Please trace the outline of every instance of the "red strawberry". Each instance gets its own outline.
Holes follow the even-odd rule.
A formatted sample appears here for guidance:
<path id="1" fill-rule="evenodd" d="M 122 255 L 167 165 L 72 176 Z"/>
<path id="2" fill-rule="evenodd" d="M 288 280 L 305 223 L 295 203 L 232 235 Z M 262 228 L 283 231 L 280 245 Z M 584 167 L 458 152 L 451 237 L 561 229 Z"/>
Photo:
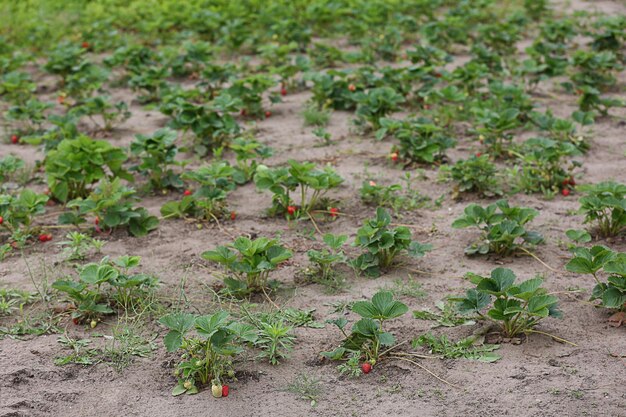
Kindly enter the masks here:
<path id="1" fill-rule="evenodd" d="M 38 238 L 39 241 L 42 242 L 42 243 L 47 241 L 47 235 L 45 234 L 40 234 Z"/>
<path id="2" fill-rule="evenodd" d="M 192 194 L 192 191 L 188 189 L 186 190 L 185 190 L 183 194 L 185 195 L 183 196 L 188 196 Z"/>
<path id="3" fill-rule="evenodd" d="M 482 154 L 479 152 L 478 151 L 475 155 L 477 158 L 481 156 Z"/>
<path id="4" fill-rule="evenodd" d="M 72 321 L 74 324 L 75 325 L 79 325 L 80 323 L 78 318 L 76 317 L 72 319 Z"/>
<path id="5" fill-rule="evenodd" d="M 354 92 L 356 90 L 356 86 L 353 84 L 349 84 L 348 89 L 350 90 L 348 91 Z"/>
<path id="6" fill-rule="evenodd" d="M 286 88 L 282 87 L 284 88 L 281 88 L 281 94 L 282 96 L 286 96 L 287 94 L 287 92 Z"/>
<path id="7" fill-rule="evenodd" d="M 272 114 L 271 111 L 270 112 L 269 110 L 265 112 L 265 117 L 267 118 L 271 117 Z"/>
<path id="8" fill-rule="evenodd" d="M 96 217 L 94 221 L 94 224 L 97 225 L 98 225 L 100 221 L 99 217 Z"/>
<path id="9" fill-rule="evenodd" d="M 222 397 L 228 397 L 229 391 L 229 386 L 227 385 L 223 385 L 222 388 Z"/>
<path id="10" fill-rule="evenodd" d="M 339 209 L 334 207 L 331 207 L 329 211 L 330 211 L 330 216 L 333 217 L 337 217 L 338 213 L 339 213 Z"/>
<path id="11" fill-rule="evenodd" d="M 16 144 L 19 142 L 19 137 L 16 135 L 12 135 L 11 138 L 11 143 Z"/>
<path id="12" fill-rule="evenodd" d="M 372 368 L 371 364 L 368 362 L 366 362 L 362 364 L 361 368 L 363 373 L 367 374 L 371 372 Z"/>
<path id="13" fill-rule="evenodd" d="M 4 220 L 2 216 L 0 216 L 0 226 L 2 224 Z"/>
<path id="14" fill-rule="evenodd" d="M 397 162 L 398 160 L 398 154 L 399 153 L 395 152 L 391 154 L 390 157 L 393 162 Z"/>
<path id="15" fill-rule="evenodd" d="M 232 211 L 230 214 L 230 217 L 233 222 L 236 218 L 236 212 Z"/>
<path id="16" fill-rule="evenodd" d="M 566 188 L 564 188 L 563 190 L 562 188 L 561 194 L 566 197 L 570 195 L 570 190 Z"/>
<path id="17" fill-rule="evenodd" d="M 442 74 L 438 72 L 435 72 L 434 75 L 436 78 L 441 78 L 442 76 Z"/>
<path id="18" fill-rule="evenodd" d="M 296 211 L 296 207 L 294 206 L 288 206 L 287 209 L 287 211 L 289 215 L 293 215 Z"/>
<path id="19" fill-rule="evenodd" d="M 81 46 L 83 47 L 81 48 L 87 49 L 91 46 L 90 45 L 88 42 L 84 41 Z"/>
<path id="20" fill-rule="evenodd" d="M 576 184 L 576 182 L 574 178 L 572 176 L 569 180 L 569 185 L 575 186 Z"/>

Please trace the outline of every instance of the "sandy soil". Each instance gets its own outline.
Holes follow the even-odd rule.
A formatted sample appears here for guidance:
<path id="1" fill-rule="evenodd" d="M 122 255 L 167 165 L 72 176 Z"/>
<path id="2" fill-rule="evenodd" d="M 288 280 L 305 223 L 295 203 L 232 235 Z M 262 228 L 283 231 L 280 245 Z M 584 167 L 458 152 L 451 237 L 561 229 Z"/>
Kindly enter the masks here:
<path id="1" fill-rule="evenodd" d="M 52 335 L 15 340 L 7 337 L 0 340 L 0 416 L 256 416 L 486 416 L 626 416 L 626 329 L 607 326 L 608 312 L 586 303 L 593 282 L 563 270 L 569 254 L 563 243 L 565 230 L 582 226 L 582 217 L 573 213 L 579 207 L 576 196 L 548 201 L 539 196 L 518 194 L 510 198 L 512 204 L 534 207 L 542 212 L 531 225 L 545 234 L 548 243 L 537 250 L 537 255 L 560 272 L 553 273 L 531 258 L 467 258 L 462 249 L 477 236 L 473 230 L 454 230 L 449 226 L 475 196 L 456 201 L 450 197 L 450 185 L 438 182 L 436 169 L 425 168 L 425 179 L 414 182 L 420 191 L 434 200 L 444 195 L 443 204 L 406 213 L 400 222 L 413 225 L 414 239 L 434 244 L 435 250 L 421 260 L 411 262 L 375 280 L 348 275 L 349 289 L 330 296 L 319 285 L 295 285 L 296 274 L 306 265 L 306 251 L 320 244 L 304 237 L 312 228 L 308 221 L 293 225 L 264 215 L 272 196 L 257 192 L 253 184 L 238 188 L 229 198 L 230 207 L 239 214 L 235 222 L 224 223 L 222 231 L 179 221 L 163 221 L 158 230 L 144 238 L 129 238 L 123 233 L 111 235 L 102 253 L 112 256 L 126 254 L 141 255 L 144 272 L 158 274 L 164 296 L 175 294 L 182 278 L 186 279 L 186 292 L 200 311 L 210 308 L 211 296 L 207 288 L 218 280 L 216 267 L 201 260 L 200 252 L 231 241 L 230 235 L 249 233 L 268 236 L 280 233 L 284 244 L 294 251 L 294 259 L 274 274 L 284 287 L 274 298 L 282 306 L 316 309 L 315 318 L 320 321 L 334 317 L 330 303 L 371 297 L 376 291 L 398 279 L 417 278 L 427 295 L 422 298 L 402 298 L 411 310 L 429 308 L 449 294 L 459 294 L 469 285 L 462 277 L 468 271 L 486 274 L 498 265 L 506 266 L 525 279 L 541 273 L 552 292 L 580 288 L 587 292 L 560 294 L 563 320 L 546 319 L 540 329 L 576 343 L 575 347 L 535 334 L 519 345 L 503 344 L 498 352 L 503 359 L 493 364 L 462 360 L 426 360 L 420 364 L 455 385 L 454 389 L 412 365 L 394 361 L 382 361 L 371 374 L 355 379 L 341 377 L 334 365 L 319 361 L 319 352 L 334 347 L 341 335 L 329 324 L 324 329 L 297 328 L 297 345 L 291 357 L 276 367 L 249 358 L 237 367 L 246 372 L 232 385 L 229 399 L 215 400 L 207 390 L 195 396 L 171 397 L 173 355 L 167 354 L 162 344 L 164 329 L 150 325 L 148 331 L 158 333 L 157 348 L 149 358 L 137 359 L 121 373 L 104 364 L 93 366 L 54 366 L 53 358 L 67 353 Z M 303 124 L 300 112 L 309 96 L 308 92 L 290 94 L 272 109 L 272 118 L 258 122 L 258 139 L 274 148 L 275 154 L 266 164 L 277 165 L 291 159 L 330 162 L 347 181 L 333 196 L 339 200 L 340 211 L 349 215 L 319 225 L 323 232 L 344 233 L 353 238 L 363 219 L 371 217 L 375 208 L 362 205 L 357 193 L 366 171 L 371 178 L 384 183 L 398 182 L 405 173 L 387 163 L 383 157 L 393 144 L 360 137 L 350 131 L 351 114 L 336 111 L 327 130 L 339 141 L 330 147 L 315 147 L 315 136 Z M 610 118 L 598 121 L 591 129 L 592 149 L 583 159 L 582 184 L 611 179 L 626 182 L 626 126 L 620 119 Z M 50 281 L 67 273 L 55 244 L 33 246 L 24 257 L 13 257 L 0 264 L 0 283 L 3 287 L 33 289 L 26 264 L 35 270 L 36 280 L 42 279 L 41 264 L 47 264 Z M 128 146 L 136 133 L 150 133 L 166 124 L 167 117 L 132 103 L 132 117 L 109 138 L 117 146 Z M 323 390 L 316 407 L 285 390 L 296 375 L 303 373 L 319 379 Z M 392 322 L 390 330 L 401 340 L 412 339 L 429 330 L 431 323 L 417 320 L 409 314 Z M 626 13 L 623 1 L 574 2 L 576 8 Z M 571 96 L 538 101 L 559 115 L 569 115 L 576 106 Z M 91 332 L 68 323 L 67 332 L 74 337 L 94 337 L 92 332 L 109 333 L 115 319 L 110 319 Z M 431 330 L 437 335 L 445 334 L 454 340 L 473 334 L 481 325 Z M 459 137 L 459 146 L 449 153 L 452 162 L 474 151 L 474 143 Z M 174 196 L 147 196 L 141 204 L 156 214 L 163 203 Z M 31 146 L 10 147 L 13 153 L 31 162 L 42 157 Z M 599 242 L 626 253 L 625 238 Z M 129 91 L 117 90 L 114 96 L 132 99 Z M 626 116 L 624 109 L 614 113 Z"/>

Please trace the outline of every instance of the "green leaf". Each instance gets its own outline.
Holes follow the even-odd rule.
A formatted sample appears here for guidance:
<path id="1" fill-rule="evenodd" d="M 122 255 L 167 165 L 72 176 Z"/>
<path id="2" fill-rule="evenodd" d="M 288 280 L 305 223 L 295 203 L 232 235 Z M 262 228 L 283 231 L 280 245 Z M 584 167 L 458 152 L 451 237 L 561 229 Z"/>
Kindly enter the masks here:
<path id="1" fill-rule="evenodd" d="M 188 389 L 184 388 L 183 384 L 179 382 L 172 390 L 172 396 L 178 396 L 188 391 L 186 390 Z"/>
<path id="2" fill-rule="evenodd" d="M 490 304 L 491 300 L 491 296 L 482 292 L 478 291 L 474 289 L 469 289 L 466 293 L 466 297 L 462 299 L 458 302 L 457 307 L 458 311 L 462 314 L 466 314 L 479 312 L 485 308 Z"/>
<path id="3" fill-rule="evenodd" d="M 566 233 L 567 237 L 573 241 L 577 243 L 587 243 L 591 241 L 592 239 L 591 235 L 586 230 L 578 229 L 570 229 L 566 231 Z"/>

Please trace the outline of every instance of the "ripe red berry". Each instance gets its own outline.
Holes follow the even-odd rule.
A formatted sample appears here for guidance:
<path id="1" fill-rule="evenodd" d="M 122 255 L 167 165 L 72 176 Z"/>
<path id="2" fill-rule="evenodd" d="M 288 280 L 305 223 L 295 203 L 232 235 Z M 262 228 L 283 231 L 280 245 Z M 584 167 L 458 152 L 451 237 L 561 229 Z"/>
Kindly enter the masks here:
<path id="1" fill-rule="evenodd" d="M 575 186 L 576 184 L 576 182 L 574 178 L 572 176 L 569 180 L 569 185 Z"/>
<path id="2" fill-rule="evenodd" d="M 435 72 L 434 75 L 436 78 L 441 78 L 442 76 L 442 74 L 438 72 Z"/>
<path id="3" fill-rule="evenodd" d="M 229 393 L 229 386 L 227 385 L 223 385 L 222 388 L 222 397 L 227 397 Z"/>
<path id="4" fill-rule="evenodd" d="M 75 317 L 75 318 L 72 319 L 73 324 L 75 325 L 79 325 L 80 323 L 79 319 Z"/>
<path id="5" fill-rule="evenodd" d="M 39 241 L 43 243 L 44 242 L 46 242 L 52 239 L 52 236 L 48 234 L 40 234 L 38 238 Z"/>
<path id="6" fill-rule="evenodd" d="M 89 43 L 85 41 L 86 42 L 82 42 L 82 48 L 87 49 L 91 46 L 90 45 Z"/>
<path id="7" fill-rule="evenodd" d="M 19 137 L 16 135 L 12 135 L 11 138 L 11 143 L 16 144 L 19 142 Z"/>
<path id="8" fill-rule="evenodd" d="M 98 225 L 100 221 L 99 217 L 96 217 L 94 221 L 94 224 L 97 225 Z"/>
<path id="9" fill-rule="evenodd" d="M 230 214 L 230 218 L 233 222 L 236 218 L 236 212 L 232 211 Z"/>
<path id="10" fill-rule="evenodd" d="M 330 211 L 330 216 L 333 217 L 337 217 L 338 213 L 339 213 L 339 209 L 334 207 L 332 207 L 328 210 Z"/>
<path id="11" fill-rule="evenodd" d="M 364 363 L 363 363 L 361 368 L 363 373 L 368 374 L 372 369 L 372 367 L 370 363 L 366 362 Z"/>
<path id="12" fill-rule="evenodd" d="M 192 194 L 192 191 L 188 189 L 186 190 L 185 190 L 183 194 L 185 195 L 183 196 L 188 196 Z"/>
<path id="13" fill-rule="evenodd" d="M 0 216 L 0 226 L 2 224 L 4 220 L 2 216 Z"/>
<path id="14" fill-rule="evenodd" d="M 267 118 L 271 117 L 272 114 L 269 110 L 265 112 L 265 117 Z"/>
<path id="15" fill-rule="evenodd" d="M 354 92 L 356 90 L 356 86 L 353 84 L 349 84 L 348 89 L 350 90 L 348 91 Z"/>
<path id="16" fill-rule="evenodd" d="M 289 215 L 293 215 L 296 211 L 296 207 L 294 206 L 288 206 L 287 208 L 287 212 Z"/>
<path id="17" fill-rule="evenodd" d="M 479 152 L 478 151 L 475 155 L 477 158 L 481 156 L 482 154 Z"/>
<path id="18" fill-rule="evenodd" d="M 287 94 L 287 92 L 286 88 L 282 87 L 284 88 L 281 88 L 281 94 L 282 96 L 286 96 Z"/>
<path id="19" fill-rule="evenodd" d="M 391 154 L 390 157 L 393 162 L 397 162 L 398 160 L 398 154 L 399 153 L 395 152 Z"/>
<path id="20" fill-rule="evenodd" d="M 570 194 L 570 190 L 568 188 L 564 188 L 563 190 L 562 188 L 561 194 L 564 196 L 569 196 Z"/>

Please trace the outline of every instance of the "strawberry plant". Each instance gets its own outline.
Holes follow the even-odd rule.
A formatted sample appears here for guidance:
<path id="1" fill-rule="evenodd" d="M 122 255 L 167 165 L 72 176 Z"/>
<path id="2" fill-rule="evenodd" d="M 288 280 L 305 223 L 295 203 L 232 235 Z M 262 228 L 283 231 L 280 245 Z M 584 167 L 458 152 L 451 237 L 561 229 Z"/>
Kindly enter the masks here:
<path id="1" fill-rule="evenodd" d="M 167 128 L 156 130 L 152 135 L 147 135 L 137 134 L 130 146 L 130 150 L 132 155 L 140 159 L 140 163 L 131 169 L 139 172 L 144 175 L 148 176 L 151 188 L 157 190 L 169 188 L 179 189 L 184 186 L 179 174 L 174 172 L 171 167 L 179 165 L 176 159 L 178 149 L 175 143 L 177 136 L 176 132 Z"/>
<path id="2" fill-rule="evenodd" d="M 49 53 L 47 61 L 44 66 L 44 69 L 50 73 L 60 76 L 62 80 L 62 85 L 66 82 L 68 77 L 73 73 L 77 72 L 84 60 L 85 49 L 74 43 L 70 43 L 66 42 L 59 45 Z"/>
<path id="3" fill-rule="evenodd" d="M 177 365 L 174 374 L 178 379 L 178 383 L 172 391 L 172 395 L 191 394 L 198 393 L 199 389 L 210 383 L 215 387 L 219 387 L 221 392 L 213 394 L 218 397 L 222 396 L 222 384 L 228 379 L 234 378 L 233 362 L 244 350 L 244 346 L 257 340 L 257 334 L 252 326 L 232 320 L 227 312 L 219 311 L 213 314 L 198 316 L 187 313 L 171 313 L 162 317 L 159 322 L 169 330 L 163 342 L 170 353 L 182 350 L 181 360 Z"/>
<path id="4" fill-rule="evenodd" d="M 25 72 L 15 71 L 4 73 L 1 70 L 2 75 L 0 78 L 0 97 L 1 97 L 8 102 L 14 103 L 18 105 L 22 105 L 31 98 L 36 89 L 36 85 L 29 74 Z"/>
<path id="5" fill-rule="evenodd" d="M 78 223 L 84 221 L 85 217 L 90 215 L 98 219 L 98 227 L 105 231 L 111 231 L 122 227 L 127 228 L 130 234 L 137 237 L 146 235 L 151 231 L 157 228 L 159 221 L 155 216 L 150 215 L 146 209 L 141 207 L 137 208 L 133 206 L 135 198 L 135 190 L 121 185 L 119 177 L 112 180 L 103 179 L 93 192 L 86 199 L 80 198 L 69 201 L 66 207 L 76 210 L 72 213 L 66 213 L 61 219 L 61 223 Z"/>
<path id="6" fill-rule="evenodd" d="M 600 300 L 600 305 L 605 308 L 616 309 L 622 312 L 626 312 L 626 254 L 613 251 L 605 246 L 594 246 L 590 248 L 578 247 L 573 249 L 573 258 L 565 265 L 568 271 L 580 274 L 587 274 L 592 275 L 596 283 L 591 296 L 590 301 Z M 606 275 L 606 279 L 602 279 L 600 272 Z"/>
<path id="7" fill-rule="evenodd" d="M 307 74 L 306 79 L 312 81 L 313 85 L 311 89 L 312 95 L 311 101 L 316 104 L 319 110 L 324 109 L 331 108 L 335 110 L 354 110 L 357 105 L 355 98 L 355 92 L 363 90 L 351 82 L 351 76 L 348 71 L 330 70 L 325 73 L 317 73 Z"/>
<path id="8" fill-rule="evenodd" d="M 0 190 L 4 188 L 6 183 L 14 179 L 17 173 L 23 170 L 25 166 L 25 164 L 23 160 L 19 158 L 12 155 L 8 155 L 0 158 Z"/>
<path id="9" fill-rule="evenodd" d="M 581 153 L 572 143 L 542 138 L 531 138 L 524 142 L 519 153 L 515 152 L 519 159 L 519 164 L 511 172 L 511 177 L 515 192 L 519 190 L 528 193 L 540 192 L 546 195 L 553 195 L 561 190 L 569 189 L 573 178 L 573 170 L 581 164 L 573 160 L 564 168 L 564 159 L 582 155 Z"/>
<path id="10" fill-rule="evenodd" d="M 577 132 L 574 122 L 578 122 L 583 126 L 592 123 L 585 117 L 583 112 L 574 113 L 571 119 L 562 119 L 554 117 L 549 110 L 544 113 L 532 112 L 530 115 L 529 121 L 552 139 L 558 142 L 567 142 L 572 144 L 582 153 L 586 153 L 590 148 L 590 144 L 587 138 L 583 135 Z"/>
<path id="11" fill-rule="evenodd" d="M 211 61 L 213 53 L 211 44 L 207 42 L 201 41 L 192 42 L 190 41 L 184 41 L 181 48 L 176 48 L 177 52 L 179 49 L 181 52 L 170 60 L 169 66 L 171 67 L 173 76 L 182 77 L 200 74 L 204 68 L 206 63 Z"/>
<path id="12" fill-rule="evenodd" d="M 593 40 L 591 44 L 592 48 L 597 51 L 611 51 L 617 55 L 621 62 L 625 62 L 626 58 L 621 50 L 622 46 L 626 43 L 626 18 L 620 14 L 616 14 L 617 15 L 603 16 L 599 17 L 593 24 L 593 31 L 588 35 L 592 36 Z"/>
<path id="13" fill-rule="evenodd" d="M 360 126 L 364 127 L 368 125 L 375 131 L 381 128 L 381 119 L 393 112 L 399 110 L 399 105 L 405 101 L 404 97 L 396 92 L 392 87 L 379 87 L 355 93 L 354 98 L 357 104 L 356 116 L 357 115 L 356 123 Z"/>
<path id="14" fill-rule="evenodd" d="M 435 125 L 427 119 L 408 119 L 401 121 L 383 118 L 379 121 L 382 127 L 375 135 L 379 138 L 389 133 L 399 140 L 400 144 L 396 149 L 395 145 L 393 150 L 399 153 L 400 158 L 411 162 L 426 163 L 431 164 L 437 162 L 445 161 L 445 151 L 455 146 L 456 141 L 448 136 L 446 134 L 442 128 Z"/>
<path id="15" fill-rule="evenodd" d="M 527 245 L 536 245 L 543 242 L 543 237 L 537 232 L 526 230 L 525 225 L 534 219 L 540 213 L 532 208 L 518 207 L 511 207 L 507 200 L 500 200 L 484 208 L 476 204 L 471 204 L 465 208 L 464 213 L 452 223 L 452 228 L 478 227 L 482 232 L 480 240 L 465 249 L 466 255 L 494 253 L 498 255 L 508 255 Z"/>
<path id="16" fill-rule="evenodd" d="M 227 94 L 239 101 L 239 108 L 243 109 L 247 114 L 253 117 L 258 117 L 266 113 L 263 107 L 262 98 L 263 93 L 275 84 L 274 80 L 270 77 L 266 75 L 253 75 L 248 77 L 236 80 L 232 84 L 229 88 L 225 90 Z M 269 97 L 272 103 L 280 102 L 280 96 L 271 93 Z"/>
<path id="17" fill-rule="evenodd" d="M 323 240 L 327 247 L 320 251 L 314 249 L 307 251 L 309 262 L 313 265 L 313 269 L 307 269 L 307 272 L 317 281 L 324 283 L 331 283 L 335 286 L 340 283 L 335 279 L 338 275 L 335 269 L 337 265 L 347 262 L 347 257 L 341 249 L 348 237 L 344 235 L 335 235 L 328 233 L 323 236 Z"/>
<path id="18" fill-rule="evenodd" d="M 50 103 L 46 103 L 34 98 L 25 102 L 25 103 L 12 106 L 4 113 L 6 120 L 14 122 L 18 130 L 27 135 L 35 133 L 41 130 L 41 128 L 46 119 L 45 112 L 54 106 Z"/>
<path id="19" fill-rule="evenodd" d="M 510 144 L 513 138 L 512 130 L 520 126 L 518 118 L 520 113 L 518 109 L 514 108 L 500 108 L 496 109 L 482 108 L 477 108 L 475 111 L 476 121 L 478 125 L 475 129 L 479 135 L 478 139 L 481 144 L 485 146 L 487 152 L 497 157 L 502 156 L 505 152 L 509 150 Z"/>
<path id="20" fill-rule="evenodd" d="M 484 196 L 490 197 L 496 195 L 501 195 L 502 191 L 498 175 L 498 170 L 495 164 L 491 162 L 487 154 L 471 155 L 468 159 L 458 161 L 453 165 L 448 168 L 441 168 L 444 175 L 448 173 L 450 178 L 456 183 L 456 190 L 459 192 L 476 192 Z"/>
<path id="21" fill-rule="evenodd" d="M 378 207 L 386 207 L 391 209 L 395 212 L 410 211 L 423 207 L 430 199 L 426 196 L 422 195 L 419 191 L 412 188 L 412 180 L 411 175 L 408 171 L 403 178 L 404 186 L 400 184 L 382 185 L 372 180 L 363 181 L 362 186 L 359 191 L 361 199 L 364 203 Z"/>
<path id="22" fill-rule="evenodd" d="M 352 368 L 358 368 L 361 360 L 373 367 L 380 360 L 381 348 L 393 346 L 395 342 L 395 337 L 385 329 L 385 323 L 392 319 L 403 316 L 408 311 L 408 307 L 404 304 L 393 299 L 392 293 L 387 291 L 380 291 L 374 295 L 370 301 L 358 301 L 352 304 L 351 310 L 362 318 L 354 323 L 350 333 L 345 332 L 348 320 L 344 318 L 335 319 L 330 322 L 337 326 L 346 339 L 334 351 L 322 352 L 322 355 L 332 360 L 341 360 L 350 356 L 352 360 Z M 350 369 L 342 368 L 350 373 Z M 358 375 L 358 371 L 352 374 Z"/>
<path id="23" fill-rule="evenodd" d="M 9 194 L 0 194 L 0 231 L 8 231 L 11 235 L 11 239 L 16 241 L 22 243 L 30 236 L 36 233 L 33 223 L 35 216 L 44 213 L 46 204 L 49 197 L 43 194 L 38 194 L 31 189 L 25 188 L 16 196 Z"/>
<path id="24" fill-rule="evenodd" d="M 106 257 L 99 263 L 90 263 L 78 269 L 78 280 L 64 279 L 56 280 L 51 287 L 64 294 L 72 303 L 72 317 L 76 322 L 96 320 L 101 316 L 114 313 L 114 308 L 120 307 L 126 311 L 133 311 L 135 306 L 139 306 L 143 299 L 158 286 L 158 278 L 144 274 L 130 274 L 129 270 L 137 266 L 140 261 L 140 257 L 134 256 L 124 256 L 112 261 Z"/>
<path id="25" fill-rule="evenodd" d="M 141 93 L 138 97 L 139 101 L 143 103 L 148 103 L 158 101 L 168 91 L 169 87 L 166 79 L 169 75 L 168 67 L 155 65 L 145 68 L 138 72 L 131 75 L 128 84 L 133 91 Z"/>
<path id="26" fill-rule="evenodd" d="M 218 219 L 227 213 L 227 206 L 225 201 L 228 192 L 234 190 L 236 186 L 235 180 L 236 170 L 225 162 L 215 162 L 211 164 L 203 166 L 195 170 L 184 172 L 181 179 L 194 181 L 198 185 L 193 193 L 186 194 L 180 201 L 171 201 L 162 206 L 161 213 L 165 218 L 178 217 L 185 217 L 189 216 L 202 219 L 209 221 Z"/>
<path id="27" fill-rule="evenodd" d="M 263 165 L 258 166 L 254 179 L 257 188 L 261 190 L 269 190 L 273 193 L 271 214 L 286 214 L 296 217 L 306 214 L 319 207 L 322 199 L 329 190 L 337 187 L 344 181 L 329 165 L 321 170 L 317 169 L 314 163 L 305 162 L 301 163 L 294 160 L 288 160 L 289 167 L 269 168 Z M 296 214 L 295 209 L 290 213 L 288 207 L 295 207 L 290 194 L 295 191 L 300 186 L 300 208 Z"/>
<path id="28" fill-rule="evenodd" d="M 248 140 L 242 137 L 239 137 L 232 141 L 228 146 L 236 155 L 236 165 L 233 177 L 238 184 L 244 184 L 252 180 L 259 165 L 257 158 L 258 159 L 262 160 L 273 156 L 273 149 L 255 140 Z"/>
<path id="29" fill-rule="evenodd" d="M 376 217 L 365 221 L 364 225 L 359 229 L 353 245 L 366 251 L 353 261 L 352 265 L 358 270 L 370 277 L 377 277 L 386 269 L 391 266 L 397 255 L 405 251 L 412 257 L 420 258 L 433 248 L 430 244 L 421 244 L 411 239 L 411 230 L 404 226 L 393 228 L 389 227 L 391 223 L 391 215 L 384 209 L 379 207 L 376 211 Z"/>
<path id="30" fill-rule="evenodd" d="M 239 237 L 231 244 L 224 246 L 219 246 L 214 250 L 202 253 L 202 257 L 207 260 L 218 263 L 228 270 L 233 275 L 225 277 L 224 281 L 230 291 L 236 294 L 243 294 L 261 290 L 266 287 L 269 275 L 278 265 L 292 257 L 292 252 L 281 245 L 277 239 L 270 239 L 263 237 L 252 240 L 245 237 Z"/>
<path id="31" fill-rule="evenodd" d="M 128 105 L 122 101 L 116 103 L 112 103 L 110 97 L 104 96 L 96 96 L 82 100 L 78 106 L 73 108 L 71 112 L 79 117 L 86 116 L 95 124 L 97 128 L 108 132 L 112 130 L 115 126 L 120 124 L 129 118 L 131 114 L 128 109 Z M 97 116 L 102 120 L 102 124 L 98 123 L 93 116 Z"/>
<path id="32" fill-rule="evenodd" d="M 227 139 L 240 132 L 240 128 L 236 121 L 230 113 L 237 110 L 241 107 L 241 101 L 231 96 L 227 93 L 221 93 L 217 98 L 205 104 L 197 104 L 183 97 L 174 95 L 165 101 L 161 108 L 163 113 L 171 117 L 170 127 L 179 130 L 183 130 L 183 135 L 190 130 L 198 140 L 193 149 L 200 155 L 204 155 L 221 147 Z"/>
<path id="33" fill-rule="evenodd" d="M 457 308 L 460 313 L 468 315 L 474 315 L 483 320 L 495 323 L 500 329 L 504 337 L 511 338 L 524 334 L 536 332 L 535 327 L 544 319 L 548 317 L 561 318 L 561 313 L 558 309 L 558 298 L 541 287 L 544 279 L 537 277 L 515 284 L 516 276 L 512 270 L 504 268 L 496 268 L 491 273 L 490 277 L 483 277 L 472 273 L 468 274 L 468 280 L 477 287 L 467 290 L 465 297 L 456 298 L 452 299 L 458 302 Z"/>
<path id="34" fill-rule="evenodd" d="M 86 61 L 73 68 L 73 73 L 67 76 L 63 88 L 63 94 L 81 101 L 89 98 L 98 91 L 102 91 L 104 83 L 109 79 L 109 72 L 104 68 Z"/>
<path id="35" fill-rule="evenodd" d="M 596 110 L 605 117 L 611 107 L 617 107 L 625 105 L 623 100 L 603 97 L 600 95 L 612 88 L 616 83 L 615 73 L 622 70 L 622 66 L 613 52 L 609 51 L 598 52 L 581 50 L 575 52 L 572 58 L 571 67 L 574 70 L 570 76 L 571 83 L 563 83 L 564 87 L 570 91 L 576 91 L 579 95 L 578 103 L 581 110 L 585 112 Z"/>
<path id="36" fill-rule="evenodd" d="M 23 142 L 35 145 L 43 145 L 43 150 L 45 153 L 57 148 L 59 143 L 64 139 L 74 139 L 80 136 L 77 126 L 78 120 L 78 116 L 69 112 L 62 116 L 51 114 L 47 117 L 46 124 L 50 126 L 44 132 L 37 132 L 29 136 L 24 137 L 21 139 Z"/>
<path id="37" fill-rule="evenodd" d="M 626 185 L 610 181 L 596 184 L 584 185 L 577 188 L 586 194 L 580 200 L 580 212 L 584 214 L 585 218 L 584 222 L 594 224 L 598 229 L 600 235 L 604 237 L 615 236 L 626 229 Z"/>
<path id="38" fill-rule="evenodd" d="M 121 149 L 115 147 L 105 140 L 95 140 L 85 136 L 80 136 L 74 139 L 63 139 L 58 146 L 47 154 L 45 164 L 48 186 L 53 196 L 63 202 L 80 197 L 87 197 L 93 184 L 104 178 L 119 177 L 128 180 L 133 179 L 122 166 L 127 158 L 126 153 Z"/>

